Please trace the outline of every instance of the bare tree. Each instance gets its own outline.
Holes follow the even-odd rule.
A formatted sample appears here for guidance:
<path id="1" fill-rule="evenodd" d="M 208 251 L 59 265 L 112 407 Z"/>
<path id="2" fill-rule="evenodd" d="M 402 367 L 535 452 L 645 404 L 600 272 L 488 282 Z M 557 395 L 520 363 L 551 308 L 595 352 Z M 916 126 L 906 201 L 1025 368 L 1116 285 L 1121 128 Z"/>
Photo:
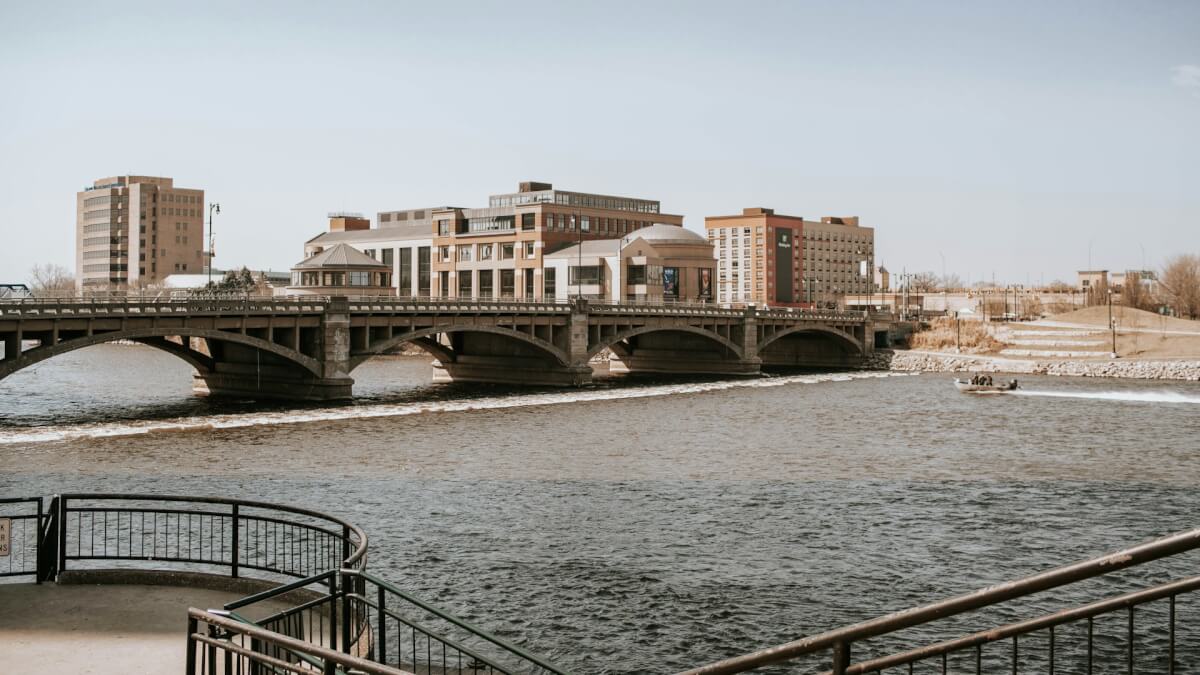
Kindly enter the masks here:
<path id="1" fill-rule="evenodd" d="M 1060 280 L 1055 280 L 1048 284 L 1047 289 L 1051 291 L 1060 293 L 1072 291 L 1073 287 L 1066 283 Z"/>
<path id="2" fill-rule="evenodd" d="M 69 293 L 74 292 L 75 282 L 73 275 L 65 268 L 59 265 L 48 263 L 44 265 L 36 264 L 30 269 L 31 291 L 33 295 L 47 295 Z"/>
<path id="3" fill-rule="evenodd" d="M 1122 304 L 1128 307 L 1145 310 L 1150 308 L 1154 303 L 1143 280 L 1139 271 L 1136 276 L 1132 272 L 1126 273 L 1126 280 L 1122 287 Z"/>
<path id="4" fill-rule="evenodd" d="M 932 272 L 923 272 L 912 275 L 910 283 L 910 289 L 915 292 L 933 292 L 940 289 L 939 276 Z"/>
<path id="5" fill-rule="evenodd" d="M 965 286 L 962 280 L 958 275 L 951 273 L 941 279 L 941 288 L 948 291 L 958 291 L 964 289 Z"/>
<path id="6" fill-rule="evenodd" d="M 1200 256 L 1189 254 L 1181 254 L 1167 260 L 1159 284 L 1163 291 L 1165 301 L 1180 316 L 1188 318 L 1200 318 Z"/>

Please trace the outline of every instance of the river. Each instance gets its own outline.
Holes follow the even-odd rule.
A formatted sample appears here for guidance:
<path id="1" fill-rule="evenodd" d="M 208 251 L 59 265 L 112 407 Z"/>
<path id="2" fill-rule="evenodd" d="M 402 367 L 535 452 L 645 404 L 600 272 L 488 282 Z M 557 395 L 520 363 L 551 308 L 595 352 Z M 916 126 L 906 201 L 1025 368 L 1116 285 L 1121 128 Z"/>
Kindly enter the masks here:
<path id="1" fill-rule="evenodd" d="M 0 495 L 31 495 L 70 491 L 145 491 L 233 496 L 307 506 L 356 521 L 372 536 L 371 569 L 399 585 L 580 672 L 667 672 L 897 610 L 1200 525 L 1200 386 L 1194 383 L 1022 377 L 1022 394 L 972 398 L 954 391 L 950 376 L 873 373 L 803 373 L 749 380 L 613 379 L 579 391 L 431 384 L 428 361 L 406 358 L 373 359 L 355 372 L 357 398 L 348 405 L 270 406 L 192 396 L 189 366 L 160 352 L 138 346 L 104 345 L 63 355 L 0 381 Z M 1197 556 L 1186 556 L 1105 583 L 1107 591 L 1195 573 Z M 1200 661 L 1200 600 L 1180 601 L 1181 648 Z M 1025 606 L 1052 610 L 1076 598 L 1053 595 Z M 990 613 L 998 621 L 1014 616 L 1003 608 Z M 1162 647 L 1147 640 L 1147 660 Z M 946 630 L 980 624 L 951 621 Z"/>

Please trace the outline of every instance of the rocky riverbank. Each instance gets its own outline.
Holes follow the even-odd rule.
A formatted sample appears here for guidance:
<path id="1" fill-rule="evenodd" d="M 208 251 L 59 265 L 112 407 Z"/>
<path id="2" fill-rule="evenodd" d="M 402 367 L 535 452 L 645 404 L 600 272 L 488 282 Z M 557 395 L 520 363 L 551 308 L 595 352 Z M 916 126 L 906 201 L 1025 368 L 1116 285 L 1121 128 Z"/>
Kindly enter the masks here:
<path id="1" fill-rule="evenodd" d="M 1143 379 L 1184 380 L 1200 381 L 1200 360 L 1146 360 L 1012 359 L 996 357 L 910 350 L 877 351 L 867 362 L 867 367 L 872 369 L 908 372 L 979 372 Z"/>

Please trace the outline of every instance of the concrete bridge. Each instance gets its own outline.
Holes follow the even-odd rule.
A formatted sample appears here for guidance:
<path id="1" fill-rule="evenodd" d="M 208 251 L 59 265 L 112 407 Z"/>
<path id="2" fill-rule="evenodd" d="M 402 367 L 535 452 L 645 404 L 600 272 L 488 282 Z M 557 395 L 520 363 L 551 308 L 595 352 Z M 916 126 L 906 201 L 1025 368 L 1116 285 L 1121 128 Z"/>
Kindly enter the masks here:
<path id="1" fill-rule="evenodd" d="M 608 305 L 577 299 L 568 304 L 504 300 L 312 297 L 208 299 L 31 299 L 0 301 L 0 340 L 3 344 L 0 378 L 59 354 L 105 342 L 134 341 L 169 352 L 194 366 L 196 389 L 214 394 L 311 400 L 349 398 L 353 382 L 351 371 L 370 358 L 410 342 L 436 357 L 436 376 L 465 381 L 575 386 L 591 381 L 591 360 L 607 348 L 612 354 L 612 371 L 754 375 L 764 366 L 857 367 L 872 351 L 877 339 L 874 322 L 863 313 L 769 309 L 731 309 L 708 305 Z"/>

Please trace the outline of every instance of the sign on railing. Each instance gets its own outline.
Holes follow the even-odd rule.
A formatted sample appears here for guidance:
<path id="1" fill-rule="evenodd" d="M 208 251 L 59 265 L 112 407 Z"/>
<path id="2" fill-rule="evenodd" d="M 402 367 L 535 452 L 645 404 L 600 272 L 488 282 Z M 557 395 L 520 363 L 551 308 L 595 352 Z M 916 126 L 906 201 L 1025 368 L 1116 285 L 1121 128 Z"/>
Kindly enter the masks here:
<path id="1" fill-rule="evenodd" d="M 0 518 L 0 557 L 6 557 L 10 555 L 11 543 L 10 544 L 11 528 L 11 518 Z"/>

